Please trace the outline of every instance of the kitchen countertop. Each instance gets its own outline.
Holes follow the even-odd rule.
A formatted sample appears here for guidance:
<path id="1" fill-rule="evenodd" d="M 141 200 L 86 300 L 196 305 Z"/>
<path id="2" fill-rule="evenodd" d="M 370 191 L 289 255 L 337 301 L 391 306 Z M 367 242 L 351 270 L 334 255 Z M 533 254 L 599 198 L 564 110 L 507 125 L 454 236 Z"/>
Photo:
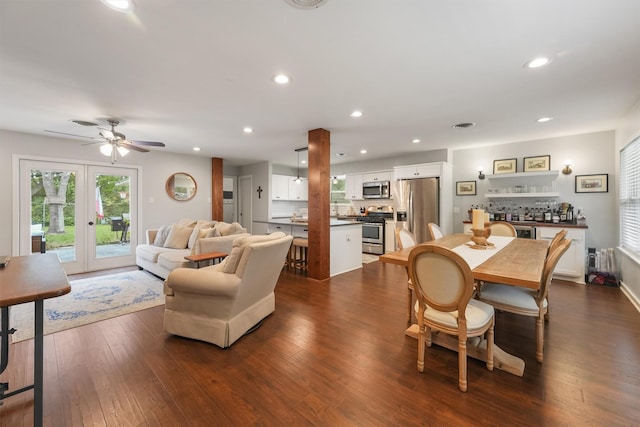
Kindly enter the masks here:
<path id="1" fill-rule="evenodd" d="M 539 222 L 533 221 L 514 221 L 508 222 L 514 226 L 520 226 L 543 227 L 550 227 L 567 228 L 582 229 L 586 229 L 589 227 L 585 224 L 558 223 Z M 465 224 L 470 224 L 473 222 L 469 220 L 466 220 L 462 222 Z"/>
<path id="2" fill-rule="evenodd" d="M 271 220 L 263 221 L 253 221 L 259 223 L 265 223 L 285 225 L 300 226 L 304 227 L 308 226 L 308 222 L 293 221 L 289 218 L 272 218 Z M 331 218 L 329 223 L 330 227 L 350 225 L 356 225 L 361 223 L 354 221 L 338 219 Z"/>

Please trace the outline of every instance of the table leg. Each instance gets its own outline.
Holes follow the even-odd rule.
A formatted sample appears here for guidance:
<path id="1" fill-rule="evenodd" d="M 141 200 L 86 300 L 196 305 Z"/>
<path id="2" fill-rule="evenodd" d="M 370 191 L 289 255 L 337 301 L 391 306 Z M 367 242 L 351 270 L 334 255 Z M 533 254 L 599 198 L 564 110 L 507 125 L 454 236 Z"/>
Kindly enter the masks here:
<path id="1" fill-rule="evenodd" d="M 35 321 L 34 326 L 35 330 L 34 339 L 34 426 L 42 426 L 43 420 L 43 334 L 44 300 L 40 299 L 35 301 Z"/>
<path id="2" fill-rule="evenodd" d="M 493 352 L 494 368 L 522 377 L 524 373 L 525 364 L 523 360 L 508 353 L 501 349 L 494 343 Z M 475 337 L 471 337 L 467 343 L 467 355 L 472 358 L 486 362 L 487 358 L 486 344 L 486 340 Z M 432 343 L 436 344 L 454 351 L 458 351 L 458 341 L 456 337 L 434 331 L 432 334 Z M 406 335 L 418 339 L 419 329 L 417 324 L 412 324 L 405 332 Z"/>

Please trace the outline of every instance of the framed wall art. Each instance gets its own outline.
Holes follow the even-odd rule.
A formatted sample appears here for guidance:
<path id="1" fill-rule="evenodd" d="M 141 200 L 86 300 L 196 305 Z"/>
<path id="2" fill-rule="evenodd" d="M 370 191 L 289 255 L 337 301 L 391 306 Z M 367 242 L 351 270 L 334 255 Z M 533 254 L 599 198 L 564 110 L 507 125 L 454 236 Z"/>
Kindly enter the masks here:
<path id="1" fill-rule="evenodd" d="M 494 160 L 493 165 L 493 174 L 516 173 L 517 159 L 513 158 L 514 159 L 508 159 Z"/>
<path id="2" fill-rule="evenodd" d="M 592 175 L 575 175 L 575 193 L 598 193 L 602 192 L 604 193 L 608 192 L 608 174 L 596 174 Z"/>
<path id="3" fill-rule="evenodd" d="M 545 156 L 529 157 L 525 157 L 523 160 L 523 168 L 524 172 L 549 171 L 550 169 L 550 155 L 543 155 Z"/>
<path id="4" fill-rule="evenodd" d="M 456 183 L 456 195 L 460 196 L 471 195 L 476 195 L 476 181 L 459 181 L 457 182 Z"/>

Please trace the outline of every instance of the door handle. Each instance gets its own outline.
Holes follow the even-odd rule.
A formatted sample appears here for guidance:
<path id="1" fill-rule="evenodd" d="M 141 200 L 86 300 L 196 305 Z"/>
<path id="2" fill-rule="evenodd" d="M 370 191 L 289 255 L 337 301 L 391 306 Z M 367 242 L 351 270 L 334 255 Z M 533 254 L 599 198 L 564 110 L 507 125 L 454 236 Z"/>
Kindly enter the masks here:
<path id="1" fill-rule="evenodd" d="M 88 224 L 89 225 L 91 226 L 95 224 L 94 223 L 93 221 L 89 221 Z"/>

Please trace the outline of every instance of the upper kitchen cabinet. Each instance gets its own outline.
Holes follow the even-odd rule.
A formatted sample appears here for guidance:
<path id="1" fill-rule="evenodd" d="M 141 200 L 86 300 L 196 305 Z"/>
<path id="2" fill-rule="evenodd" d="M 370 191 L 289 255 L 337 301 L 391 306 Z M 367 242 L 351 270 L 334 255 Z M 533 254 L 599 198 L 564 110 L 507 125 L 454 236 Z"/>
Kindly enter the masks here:
<path id="1" fill-rule="evenodd" d="M 559 197 L 556 181 L 559 175 L 559 170 L 551 170 L 553 171 L 525 172 L 503 174 L 485 175 L 490 182 L 488 192 L 485 197 L 490 199 L 505 198 L 542 198 Z"/>
<path id="2" fill-rule="evenodd" d="M 288 200 L 289 186 L 290 177 L 288 176 L 272 174 L 272 200 Z"/>
<path id="3" fill-rule="evenodd" d="M 351 174 L 345 176 L 345 198 L 348 200 L 363 200 L 363 174 Z"/>
<path id="4" fill-rule="evenodd" d="M 294 177 L 289 177 L 288 186 L 288 194 L 289 200 L 302 201 L 308 201 L 308 179 L 302 179 L 302 182 L 296 182 Z"/>
<path id="5" fill-rule="evenodd" d="M 285 200 L 308 201 L 308 180 L 303 179 L 301 183 L 295 183 L 295 177 L 290 176 L 273 174 L 272 177 L 272 200 Z"/>
<path id="6" fill-rule="evenodd" d="M 393 180 L 393 171 L 387 170 L 388 171 L 383 171 L 364 173 L 362 177 L 362 182 L 376 182 L 389 181 Z"/>
<path id="7" fill-rule="evenodd" d="M 414 165 L 400 166 L 394 167 L 394 172 L 395 180 L 406 179 L 412 179 L 430 177 L 439 177 L 442 172 L 442 162 L 437 162 L 435 163 L 430 163 Z"/>

